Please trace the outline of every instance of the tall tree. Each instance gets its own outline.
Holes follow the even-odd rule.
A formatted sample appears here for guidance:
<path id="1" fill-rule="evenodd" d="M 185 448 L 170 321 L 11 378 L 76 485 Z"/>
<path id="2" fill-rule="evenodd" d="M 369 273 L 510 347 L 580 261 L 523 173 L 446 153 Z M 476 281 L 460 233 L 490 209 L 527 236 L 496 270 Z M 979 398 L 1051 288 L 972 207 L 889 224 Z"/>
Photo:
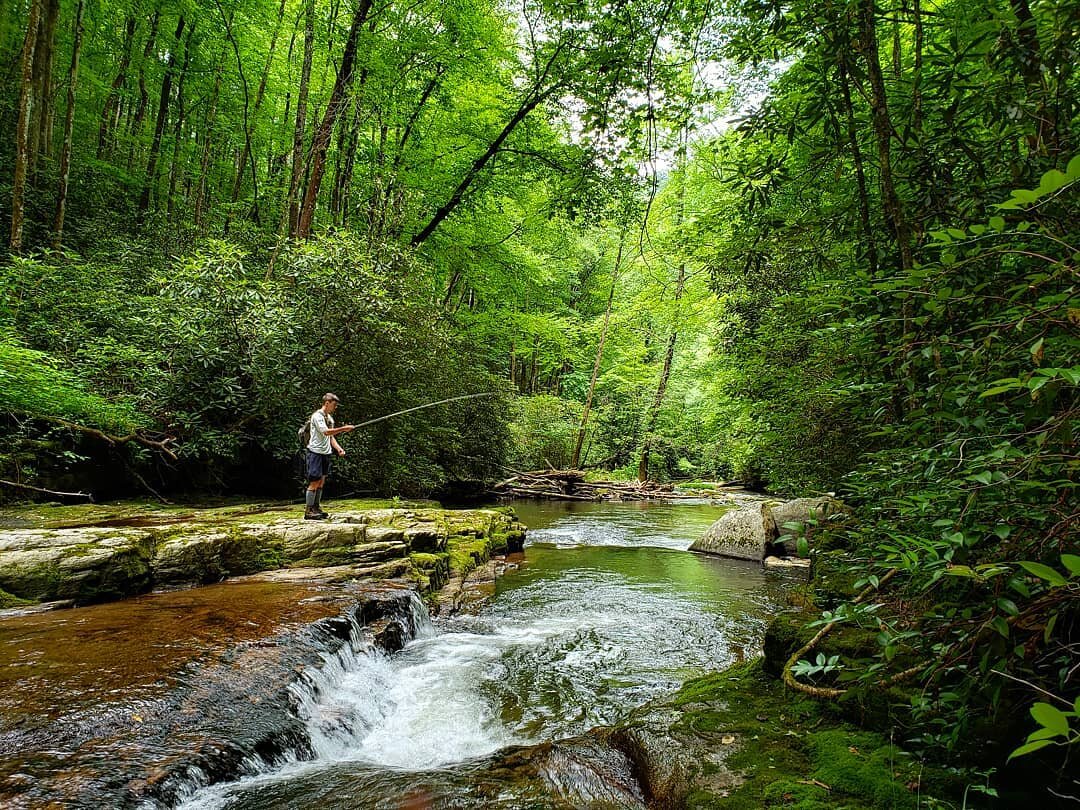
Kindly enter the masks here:
<path id="1" fill-rule="evenodd" d="M 173 77 L 176 68 L 177 54 L 180 50 L 185 23 L 185 17 L 180 14 L 174 36 L 174 47 L 170 50 L 162 80 L 157 114 L 143 186 L 138 206 L 139 215 L 144 214 L 149 208 L 152 188 L 157 178 L 157 166 L 163 134 L 165 129 L 172 92 Z"/>
<path id="2" fill-rule="evenodd" d="M 358 40 L 372 7 L 372 0 L 359 0 L 346 41 L 333 89 L 322 120 L 313 137 L 311 152 L 311 169 L 297 224 L 297 235 L 302 238 L 310 237 L 319 193 L 326 168 L 326 155 L 335 124 L 344 107 L 355 69 Z"/>
<path id="3" fill-rule="evenodd" d="M 288 220 L 288 232 L 290 236 L 297 236 L 300 216 L 300 208 L 298 195 L 305 164 L 305 152 L 304 148 L 307 119 L 308 98 L 314 46 L 314 0 L 305 0 L 304 9 L 304 48 L 297 102 L 291 154 L 291 171 L 286 203 Z"/>
<path id="4" fill-rule="evenodd" d="M 9 245 L 12 252 L 17 254 L 22 249 L 25 208 L 25 195 L 30 162 L 30 153 L 33 147 L 30 142 L 30 125 L 34 102 L 34 62 L 42 10 L 42 0 L 31 0 L 25 37 L 22 50 L 22 65 L 15 147 L 16 151 L 13 185 L 11 227 Z"/>
<path id="5" fill-rule="evenodd" d="M 593 367 L 581 416 L 571 460 L 571 467 L 577 469 L 581 462 L 581 456 L 597 382 L 603 358 L 617 284 L 622 265 L 622 261 L 627 232 L 624 226 L 620 231 L 617 252 L 612 270 L 612 274 Z"/>
<path id="6" fill-rule="evenodd" d="M 52 244 L 55 249 L 59 249 L 62 243 L 66 204 L 69 184 L 76 99 L 79 65 L 84 29 L 84 0 L 78 0 L 74 30 L 71 62 L 68 75 L 67 104 L 65 114 L 63 141 L 59 171 L 59 181 L 53 227 Z"/>
<path id="7" fill-rule="evenodd" d="M 98 132 L 97 157 L 102 159 L 110 148 L 112 135 L 119 123 L 120 109 L 120 95 L 127 78 L 136 31 L 136 19 L 134 14 L 129 14 L 126 19 L 121 57 L 103 108 Z"/>
<path id="8" fill-rule="evenodd" d="M 44 0 L 37 35 L 33 66 L 34 82 L 34 102 L 29 135 L 30 156 L 29 175 L 35 175 L 38 158 L 51 156 L 53 122 L 54 118 L 54 97 L 53 64 L 55 56 L 56 32 L 60 9 L 60 0 Z"/>
<path id="9" fill-rule="evenodd" d="M 176 100 L 176 113 L 174 117 L 172 158 L 170 162 L 168 191 L 166 208 L 169 215 L 174 214 L 178 181 L 183 170 L 180 159 L 182 145 L 184 141 L 184 126 L 187 112 L 185 93 L 188 71 L 191 62 L 193 41 L 195 26 L 193 23 L 188 29 L 184 50 L 184 57 L 177 85 Z"/>

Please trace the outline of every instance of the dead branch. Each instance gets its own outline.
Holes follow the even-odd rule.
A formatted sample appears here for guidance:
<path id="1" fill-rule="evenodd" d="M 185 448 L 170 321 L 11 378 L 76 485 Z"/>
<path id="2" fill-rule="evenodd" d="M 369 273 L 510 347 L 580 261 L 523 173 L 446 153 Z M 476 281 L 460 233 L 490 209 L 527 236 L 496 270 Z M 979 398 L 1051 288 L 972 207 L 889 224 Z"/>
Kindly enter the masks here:
<path id="1" fill-rule="evenodd" d="M 93 497 L 90 493 L 80 492 L 67 492 L 55 491 L 26 484 L 7 480 L 0 479 L 0 485 L 3 485 L 24 490 L 31 491 L 54 496 L 68 498 L 81 498 L 93 502 Z"/>

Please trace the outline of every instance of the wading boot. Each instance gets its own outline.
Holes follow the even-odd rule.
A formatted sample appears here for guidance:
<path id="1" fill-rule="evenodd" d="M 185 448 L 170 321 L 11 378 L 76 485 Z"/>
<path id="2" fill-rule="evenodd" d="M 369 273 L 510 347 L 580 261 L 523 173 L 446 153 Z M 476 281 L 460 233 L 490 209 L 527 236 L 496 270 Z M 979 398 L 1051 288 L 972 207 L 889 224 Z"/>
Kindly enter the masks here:
<path id="1" fill-rule="evenodd" d="M 328 517 L 327 513 L 322 512 L 315 507 L 307 507 L 305 511 L 304 520 L 322 520 Z"/>

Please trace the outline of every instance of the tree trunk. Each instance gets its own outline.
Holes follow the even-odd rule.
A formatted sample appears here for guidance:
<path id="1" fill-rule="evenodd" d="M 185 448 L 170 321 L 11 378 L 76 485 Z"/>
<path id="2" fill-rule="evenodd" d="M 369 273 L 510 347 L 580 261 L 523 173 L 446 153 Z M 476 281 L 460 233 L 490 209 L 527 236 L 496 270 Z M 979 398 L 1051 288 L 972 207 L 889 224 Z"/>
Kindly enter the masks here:
<path id="1" fill-rule="evenodd" d="M 303 172 L 305 151 L 304 147 L 307 113 L 307 105 L 313 54 L 314 34 L 314 0 L 308 0 L 305 4 L 305 27 L 304 50 L 301 77 L 297 102 L 292 154 L 292 170 L 287 198 L 288 220 L 288 231 L 290 236 L 296 237 L 299 219 L 299 209 L 298 194 Z"/>
<path id="2" fill-rule="evenodd" d="M 235 204 L 239 198 L 245 169 L 250 160 L 250 164 L 253 186 L 253 199 L 252 214 L 254 221 L 258 223 L 258 206 L 257 177 L 251 142 L 251 124 L 246 118 L 247 113 L 245 108 L 245 141 L 244 148 L 234 180 L 230 201 Z M 285 0 L 281 0 L 266 59 L 252 109 L 252 116 L 257 117 L 263 101 L 282 24 L 285 8 Z M 246 81 L 245 84 L 245 105 L 246 103 Z"/>
<path id="3" fill-rule="evenodd" d="M 906 272 L 913 268 L 913 257 L 909 227 L 902 204 L 895 189 L 891 160 L 891 141 L 894 130 L 889 113 L 876 33 L 876 21 L 877 17 L 875 0 L 858 0 L 860 46 L 867 70 L 867 76 L 870 86 L 870 102 L 875 133 L 877 139 L 881 180 L 886 218 L 896 239 L 900 255 L 902 269 Z"/>
<path id="4" fill-rule="evenodd" d="M 860 220 L 864 239 L 866 243 L 869 273 L 871 278 L 876 278 L 878 274 L 877 251 L 876 241 L 870 217 L 870 206 L 865 167 L 858 137 L 858 131 L 850 89 L 850 82 L 846 59 L 845 55 L 840 59 L 839 70 L 841 96 L 844 104 L 847 136 L 853 162 L 856 172 Z"/>
<path id="5" fill-rule="evenodd" d="M 297 226 L 297 235 L 303 238 L 310 238 L 317 200 L 326 167 L 326 154 L 336 121 L 345 103 L 345 96 L 354 73 L 358 38 L 372 7 L 372 0 L 360 0 L 354 15 L 331 96 L 321 123 L 313 137 L 311 153 L 311 170 Z"/>
<path id="6" fill-rule="evenodd" d="M 1046 153 L 1052 156 L 1060 152 L 1055 112 L 1048 103 L 1048 93 L 1043 74 L 1043 65 L 1037 25 L 1028 0 L 1009 0 L 1009 4 L 1018 22 L 1016 33 L 1018 48 L 1017 58 L 1029 97 L 1034 100 L 1035 133 L 1028 139 L 1030 154 Z"/>
<path id="7" fill-rule="evenodd" d="M 542 102 L 553 94 L 556 88 L 552 87 L 543 92 L 531 94 L 526 99 L 481 156 L 476 159 L 452 193 L 450 197 L 435 213 L 429 221 L 411 241 L 414 246 L 420 246 L 430 237 L 444 220 L 459 206 L 467 191 L 493 157 L 497 154 L 505 141 L 525 118 Z"/>
<path id="8" fill-rule="evenodd" d="M 202 229 L 206 212 L 208 189 L 207 189 L 213 130 L 215 122 L 223 71 L 224 57 L 224 50 L 219 55 L 211 97 L 202 132 L 203 146 L 196 197 L 194 216 L 196 227 Z"/>
<path id="9" fill-rule="evenodd" d="M 656 392 L 644 422 L 643 440 L 638 469 L 638 480 L 643 482 L 648 480 L 652 438 L 669 382 L 679 330 L 677 324 L 672 330 L 667 341 L 662 369 Z M 687 128 L 684 124 L 680 133 L 680 142 L 677 154 L 678 179 L 676 207 L 674 223 L 677 230 L 682 226 L 685 214 L 686 170 L 686 140 L 688 136 Z M 684 293 L 686 278 L 686 262 L 681 260 L 678 269 L 674 301 L 677 307 Z"/>
<path id="10" fill-rule="evenodd" d="M 348 227 L 350 202 L 350 190 L 355 167 L 355 158 L 358 145 L 360 128 L 362 121 L 362 109 L 359 98 L 355 100 L 354 113 L 347 144 L 344 150 L 344 164 L 338 180 L 338 184 L 336 193 L 339 212 L 339 221 L 342 227 Z"/>
<path id="11" fill-rule="evenodd" d="M 652 434 L 655 428 L 665 395 L 673 365 L 674 354 L 678 337 L 678 328 L 671 332 L 667 342 L 661 375 L 655 395 L 646 420 L 643 445 L 639 461 L 638 480 L 643 482 L 648 480 L 648 472 L 651 450 Z M 675 299 L 677 303 L 681 299 L 685 286 L 685 275 L 686 267 L 685 263 L 680 263 L 677 282 Z"/>
<path id="12" fill-rule="evenodd" d="M 30 130 L 30 120 L 33 114 L 34 94 L 33 80 L 34 76 L 33 69 L 42 9 L 41 0 L 31 0 L 28 17 L 26 37 L 23 44 L 21 78 L 16 136 L 16 155 L 13 179 L 12 219 L 9 245 L 12 253 L 19 253 L 22 248 L 25 195 L 31 148 L 29 140 Z"/>
<path id="13" fill-rule="evenodd" d="M 30 151 L 28 173 L 30 179 L 36 174 L 38 158 L 51 156 L 52 132 L 55 106 L 54 101 L 53 65 L 55 50 L 55 36 L 60 8 L 59 0 L 45 0 L 38 27 L 33 67 L 34 98 L 28 142 Z"/>
<path id="14" fill-rule="evenodd" d="M 180 156 L 182 144 L 184 140 L 183 129 L 186 113 L 185 97 L 184 93 L 188 71 L 191 59 L 192 42 L 195 27 L 193 23 L 189 28 L 185 44 L 184 57 L 177 85 L 176 102 L 176 114 L 174 122 L 172 157 L 169 170 L 169 184 L 166 207 L 167 213 L 171 217 L 175 209 L 176 186 L 181 169 Z"/>
<path id="15" fill-rule="evenodd" d="M 53 249 L 60 249 L 62 242 L 66 203 L 69 183 L 77 84 L 82 41 L 84 32 L 83 18 L 84 14 L 84 0 L 79 0 L 76 12 L 72 56 L 68 79 L 67 106 L 65 113 L 63 141 L 59 172 L 59 181 L 53 228 L 52 243 Z"/>
<path id="16" fill-rule="evenodd" d="M 397 216 L 392 227 L 387 227 L 387 223 L 390 219 L 389 213 L 393 204 L 394 193 L 398 185 L 397 178 L 400 167 L 405 155 L 405 151 L 419 118 L 430 98 L 439 86 L 447 68 L 441 63 L 437 63 L 434 74 L 424 88 L 416 105 L 413 109 L 398 139 L 394 158 L 390 170 L 383 183 L 381 204 L 378 216 L 381 235 L 395 237 L 399 234 Z"/>
<path id="17" fill-rule="evenodd" d="M 146 64 L 154 53 L 157 33 L 160 21 L 160 9 L 155 9 L 151 19 L 151 28 L 145 44 L 138 71 L 138 82 L 139 100 L 130 126 L 129 133 L 132 139 L 128 154 L 128 169 L 131 169 L 138 137 L 148 104 L 149 97 L 146 85 Z"/>
<path id="18" fill-rule="evenodd" d="M 143 187 L 138 206 L 139 215 L 142 216 L 149 208 L 152 188 L 156 178 L 158 161 L 162 139 L 167 119 L 177 55 L 180 48 L 185 22 L 183 15 L 180 15 L 174 37 L 175 45 L 170 51 L 166 68 L 163 75 L 156 120 Z"/>
<path id="19" fill-rule="evenodd" d="M 914 59 L 912 81 L 912 108 L 913 130 L 919 143 L 922 141 L 923 123 L 922 73 L 925 36 L 922 15 L 921 0 L 913 0 L 912 11 L 915 35 L 914 40 Z"/>
<path id="20" fill-rule="evenodd" d="M 347 145 L 354 129 L 354 122 L 358 127 L 361 116 L 360 106 L 355 95 L 349 94 L 338 118 L 334 164 L 334 169 L 330 186 L 329 214 L 331 223 L 337 225 L 343 201 L 341 195 Z M 349 114 L 351 105 L 353 113 L 351 117 Z"/>
<path id="21" fill-rule="evenodd" d="M 583 410 L 570 466 L 574 469 L 578 469 L 581 461 L 581 453 L 585 438 L 595 389 L 601 365 L 618 278 L 620 270 L 626 235 L 625 227 L 621 232 L 604 315 L 595 358 L 594 365 Z"/>
<path id="22" fill-rule="evenodd" d="M 110 146 L 110 137 L 118 123 L 120 111 L 120 92 L 126 80 L 127 71 L 130 65 L 131 55 L 136 27 L 136 18 L 132 15 L 128 15 L 125 30 L 124 48 L 116 75 L 113 81 L 103 109 L 98 134 L 97 157 L 101 160 Z"/>

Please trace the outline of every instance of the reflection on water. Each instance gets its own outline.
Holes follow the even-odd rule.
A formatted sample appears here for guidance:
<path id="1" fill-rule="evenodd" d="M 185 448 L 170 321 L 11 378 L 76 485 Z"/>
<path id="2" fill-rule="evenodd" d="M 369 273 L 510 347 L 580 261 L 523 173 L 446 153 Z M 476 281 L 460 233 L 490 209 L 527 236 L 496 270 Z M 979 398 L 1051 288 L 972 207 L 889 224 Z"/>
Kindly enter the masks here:
<path id="1" fill-rule="evenodd" d="M 707 504 L 568 504 L 522 503 L 514 506 L 530 530 L 525 563 L 499 580 L 496 595 L 475 614 L 437 622 L 435 632 L 415 641 L 395 657 L 369 656 L 326 701 L 311 707 L 308 719 L 319 760 L 291 765 L 284 771 L 202 791 L 188 806 L 206 808 L 399 807 L 397 798 L 408 793 L 432 797 L 436 807 L 529 806 L 507 783 L 484 793 L 484 757 L 511 745 L 566 738 L 624 718 L 631 709 L 675 689 L 687 676 L 724 667 L 756 651 L 784 580 L 757 565 L 693 555 L 684 550 L 723 510 Z"/>

